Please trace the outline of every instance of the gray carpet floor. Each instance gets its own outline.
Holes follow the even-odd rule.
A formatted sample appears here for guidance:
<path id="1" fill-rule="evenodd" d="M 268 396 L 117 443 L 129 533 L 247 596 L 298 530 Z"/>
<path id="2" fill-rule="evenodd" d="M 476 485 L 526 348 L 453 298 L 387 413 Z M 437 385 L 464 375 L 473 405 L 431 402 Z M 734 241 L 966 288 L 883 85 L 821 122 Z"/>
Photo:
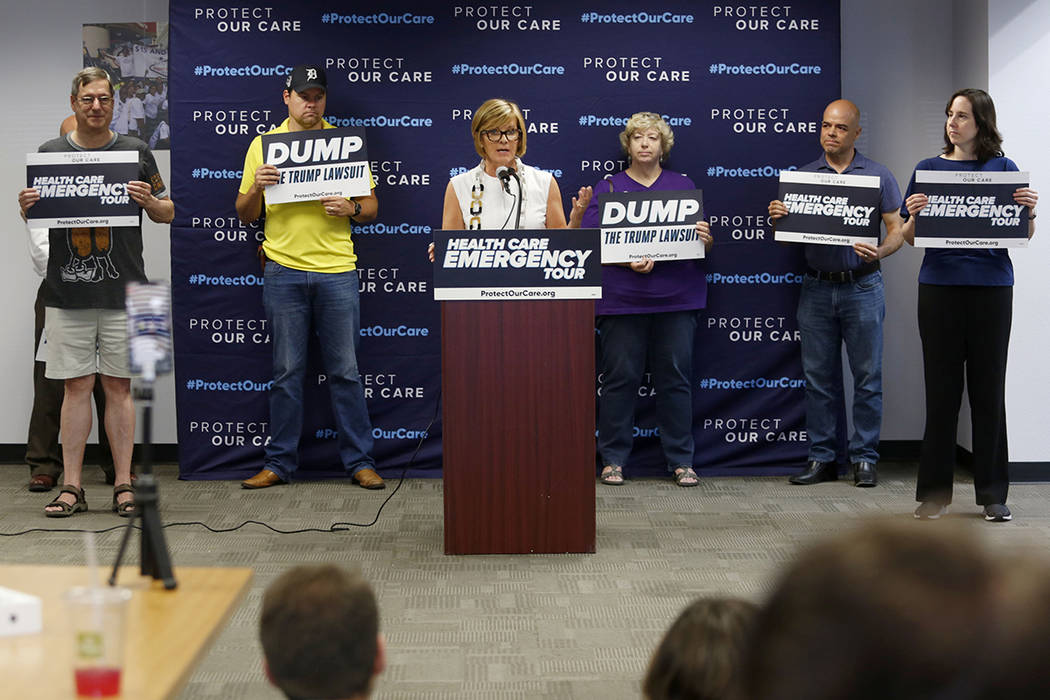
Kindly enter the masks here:
<path id="1" fill-rule="evenodd" d="M 218 535 L 196 525 L 174 525 L 164 530 L 177 573 L 177 566 L 246 566 L 255 570 L 250 592 L 194 674 L 181 698 L 272 699 L 283 697 L 265 682 L 255 624 L 263 589 L 285 568 L 302 563 L 333 562 L 360 569 L 376 588 L 388 650 L 388 667 L 376 686 L 376 698 L 638 698 L 641 678 L 652 650 L 670 621 L 694 598 L 707 595 L 736 596 L 762 601 L 783 564 L 803 545 L 876 517 L 905 518 L 917 527 L 936 527 L 947 521 L 974 528 L 992 547 L 1025 549 L 1041 556 L 1050 555 L 1050 484 L 1014 484 L 1011 489 L 1012 523 L 986 524 L 973 504 L 972 483 L 960 478 L 950 516 L 936 523 L 913 521 L 914 464 L 882 465 L 877 489 L 856 489 L 848 481 L 797 488 L 782 478 L 710 478 L 691 490 L 676 487 L 670 479 L 629 480 L 623 487 L 597 486 L 597 553 L 590 555 L 444 556 L 442 482 L 436 479 L 406 480 L 373 525 L 334 533 L 277 534 L 256 524 Z M 334 522 L 370 522 L 397 482 L 389 479 L 387 491 L 365 491 L 346 481 L 304 483 L 246 492 L 235 482 L 181 482 L 173 465 L 158 468 L 164 522 L 202 521 L 215 528 L 230 528 L 246 520 L 260 520 L 280 529 L 327 528 Z M 21 465 L 4 465 L 0 482 L 0 533 L 13 533 L 30 527 L 103 529 L 123 522 L 103 509 L 63 521 L 43 518 L 42 508 L 52 494 L 31 494 L 25 489 L 28 471 Z M 16 537 L 0 537 L 0 563 L 83 564 L 81 535 L 65 532 L 36 532 Z M 103 508 L 110 493 L 97 469 L 87 468 L 87 503 Z M 120 533 L 112 532 L 98 537 L 103 562 L 114 557 Z"/>

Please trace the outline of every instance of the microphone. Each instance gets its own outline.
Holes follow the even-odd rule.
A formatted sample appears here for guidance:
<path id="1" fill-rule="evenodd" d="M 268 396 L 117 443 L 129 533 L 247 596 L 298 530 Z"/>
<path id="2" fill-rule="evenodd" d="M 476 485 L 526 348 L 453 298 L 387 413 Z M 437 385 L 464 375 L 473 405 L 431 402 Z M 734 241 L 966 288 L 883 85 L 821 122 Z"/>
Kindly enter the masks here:
<path id="1" fill-rule="evenodd" d="M 171 304 L 170 289 L 166 283 L 131 282 L 126 285 L 126 305 L 129 345 L 129 363 L 132 375 L 141 381 L 137 398 L 152 398 L 152 384 L 158 375 L 170 373 L 172 368 L 171 318 L 170 314 Z"/>
<path id="2" fill-rule="evenodd" d="M 498 179 L 501 181 L 503 189 L 507 194 L 511 194 L 509 183 L 511 177 L 517 178 L 517 174 L 515 170 L 506 166 L 500 166 L 496 172 Z"/>

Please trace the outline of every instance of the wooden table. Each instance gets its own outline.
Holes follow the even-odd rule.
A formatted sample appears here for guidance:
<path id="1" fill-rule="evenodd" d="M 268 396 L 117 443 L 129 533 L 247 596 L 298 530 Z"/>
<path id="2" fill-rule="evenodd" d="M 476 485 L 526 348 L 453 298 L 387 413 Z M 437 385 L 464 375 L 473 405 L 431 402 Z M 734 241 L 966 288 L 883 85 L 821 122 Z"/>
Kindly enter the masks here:
<path id="1" fill-rule="evenodd" d="M 193 669 L 245 595 L 253 572 L 247 568 L 175 568 L 178 589 L 167 592 L 160 583 L 140 576 L 137 567 L 122 567 L 117 584 L 132 590 L 127 619 L 125 658 L 120 699 L 148 700 L 175 697 L 187 682 Z M 41 634 L 16 637 L 0 637 L 0 696 L 7 698 L 59 699 L 70 700 L 76 697 L 72 668 L 73 646 L 61 595 L 70 587 L 88 584 L 87 567 L 0 565 L 0 586 L 40 596 L 43 603 L 43 630 Z"/>

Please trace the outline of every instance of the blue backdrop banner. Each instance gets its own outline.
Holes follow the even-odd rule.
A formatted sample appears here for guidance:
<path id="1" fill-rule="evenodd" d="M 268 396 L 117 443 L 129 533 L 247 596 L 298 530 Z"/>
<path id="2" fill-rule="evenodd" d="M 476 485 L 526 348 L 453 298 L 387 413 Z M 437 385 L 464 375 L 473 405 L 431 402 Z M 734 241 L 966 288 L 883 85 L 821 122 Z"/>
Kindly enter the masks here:
<path id="1" fill-rule="evenodd" d="M 527 163 L 554 174 L 565 199 L 627 166 L 617 137 L 632 112 L 659 112 L 674 130 L 675 144 L 664 167 L 689 175 L 704 194 L 704 210 L 716 242 L 705 263 L 710 293 L 696 336 L 694 404 L 697 470 L 707 475 L 782 473 L 805 460 L 804 403 L 795 312 L 803 267 L 799 248 L 775 244 L 765 209 L 777 193 L 778 174 L 817 157 L 821 109 L 840 92 L 839 4 L 822 0 L 777 4 L 666 0 L 641 11 L 636 2 L 460 3 L 388 2 L 378 12 L 314 0 L 263 6 L 206 0 L 170 2 L 170 104 L 173 138 L 171 189 L 177 206 L 171 237 L 180 475 L 192 479 L 241 478 L 260 469 L 269 429 L 267 395 L 272 377 L 269 332 L 261 304 L 262 276 L 256 252 L 263 235 L 261 225 L 239 222 L 234 207 L 246 150 L 253 137 L 279 125 L 288 115 L 281 96 L 286 75 L 298 63 L 321 65 L 328 74 L 327 120 L 335 126 L 364 128 L 380 209 L 376 221 L 353 228 L 361 285 L 361 340 L 359 360 L 374 430 L 376 459 L 382 475 L 397 474 L 423 440 L 410 474 L 440 475 L 441 456 L 440 391 L 440 317 L 425 249 L 439 225 L 447 179 L 478 164 L 469 128 L 474 109 L 489 97 L 507 97 L 522 106 L 527 123 Z M 342 474 L 320 354 L 312 347 L 300 468 L 303 477 Z M 665 474 L 653 412 L 654 388 L 646 381 L 641 388 L 630 474 Z"/>

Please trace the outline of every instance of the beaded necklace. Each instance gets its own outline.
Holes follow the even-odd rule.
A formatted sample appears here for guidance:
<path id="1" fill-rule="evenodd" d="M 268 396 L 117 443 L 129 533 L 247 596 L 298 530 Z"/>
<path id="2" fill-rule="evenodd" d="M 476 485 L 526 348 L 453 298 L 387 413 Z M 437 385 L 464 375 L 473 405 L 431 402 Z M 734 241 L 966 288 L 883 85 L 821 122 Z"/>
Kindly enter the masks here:
<path id="1" fill-rule="evenodd" d="M 468 229 L 475 230 L 481 229 L 481 217 L 483 206 L 483 195 L 485 188 L 482 179 L 485 162 L 483 161 L 472 171 L 473 181 L 471 188 L 471 199 L 469 210 L 470 218 L 468 222 Z M 526 199 L 524 184 L 519 178 L 518 184 L 520 193 L 522 211 L 525 211 Z M 514 166 L 520 178 L 522 174 L 522 162 L 516 158 Z M 501 228 L 506 227 L 506 223 Z"/>

